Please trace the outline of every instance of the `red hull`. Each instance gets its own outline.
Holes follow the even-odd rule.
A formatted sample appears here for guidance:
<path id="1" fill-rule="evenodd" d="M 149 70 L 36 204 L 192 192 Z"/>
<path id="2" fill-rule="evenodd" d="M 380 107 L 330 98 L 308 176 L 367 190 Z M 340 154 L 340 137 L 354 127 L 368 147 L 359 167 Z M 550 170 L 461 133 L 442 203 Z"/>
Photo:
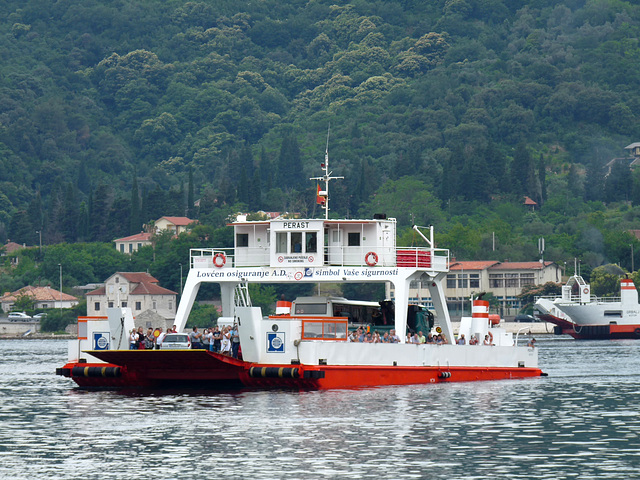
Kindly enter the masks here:
<path id="1" fill-rule="evenodd" d="M 542 376 L 542 371 L 537 368 L 495 367 L 453 367 L 445 369 L 438 367 L 354 366 L 257 365 L 201 350 L 187 351 L 114 351 L 90 352 L 95 356 L 110 363 L 104 364 L 70 363 L 59 369 L 58 374 L 70 377 L 82 388 L 102 388 L 117 389 L 175 387 L 224 388 L 244 387 L 263 388 L 323 389 L 370 387 L 394 385 L 429 384 L 444 382 L 458 382 L 509 379 Z"/>
<path id="2" fill-rule="evenodd" d="M 544 321 L 552 323 L 556 325 L 554 333 L 559 334 L 567 334 L 576 339 L 640 339 L 640 325 L 626 325 L 608 324 L 588 326 L 581 326 L 549 314 L 543 314 L 538 316 Z"/>
<path id="3" fill-rule="evenodd" d="M 220 388 L 240 386 L 239 375 L 244 367 L 244 362 L 232 358 L 202 350 L 135 350 L 117 351 L 91 351 L 91 355 L 102 360 L 108 364 L 76 363 L 72 362 L 57 370 L 57 374 L 71 378 L 82 388 L 151 388 L 188 386 L 206 388 Z"/>

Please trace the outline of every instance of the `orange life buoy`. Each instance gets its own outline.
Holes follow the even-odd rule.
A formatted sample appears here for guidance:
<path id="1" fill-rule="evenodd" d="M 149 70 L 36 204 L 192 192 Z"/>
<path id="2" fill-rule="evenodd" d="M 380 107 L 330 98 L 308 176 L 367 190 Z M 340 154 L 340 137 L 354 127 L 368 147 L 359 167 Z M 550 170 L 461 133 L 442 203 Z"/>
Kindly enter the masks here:
<path id="1" fill-rule="evenodd" d="M 216 267 L 220 268 L 224 266 L 226 262 L 226 257 L 224 253 L 216 253 L 213 258 L 213 262 Z"/>
<path id="2" fill-rule="evenodd" d="M 584 295 L 585 294 L 588 294 L 589 293 L 589 289 L 585 287 L 583 290 Z"/>
<path id="3" fill-rule="evenodd" d="M 365 256 L 365 261 L 368 266 L 373 266 L 377 264 L 378 262 L 378 256 L 375 252 L 371 251 L 372 252 L 368 252 Z"/>

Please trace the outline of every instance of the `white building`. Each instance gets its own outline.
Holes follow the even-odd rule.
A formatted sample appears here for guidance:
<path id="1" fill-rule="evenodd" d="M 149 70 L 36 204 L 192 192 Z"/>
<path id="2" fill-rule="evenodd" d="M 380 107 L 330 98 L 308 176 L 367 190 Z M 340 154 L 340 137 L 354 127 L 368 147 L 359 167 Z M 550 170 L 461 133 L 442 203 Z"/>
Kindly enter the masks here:
<path id="1" fill-rule="evenodd" d="M 75 297 L 51 288 L 50 286 L 40 287 L 26 286 L 14 292 L 4 294 L 0 299 L 3 312 L 9 312 L 18 298 L 22 296 L 29 296 L 34 302 L 34 309 L 63 308 L 71 308 L 75 306 L 79 303 L 78 299 Z"/>
<path id="2" fill-rule="evenodd" d="M 117 272 L 107 279 L 104 286 L 87 293 L 87 316 L 106 316 L 106 309 L 112 307 L 130 307 L 134 316 L 152 313 L 156 314 L 167 320 L 173 320 L 176 314 L 177 292 L 169 290 L 158 285 L 158 280 L 146 272 Z"/>
<path id="3" fill-rule="evenodd" d="M 465 315 L 470 315 L 471 309 L 470 296 L 485 292 L 491 292 L 500 304 L 499 313 L 503 316 L 514 316 L 518 314 L 523 306 L 521 301 L 518 297 L 524 287 L 530 285 L 541 285 L 550 281 L 560 283 L 562 279 L 562 272 L 561 267 L 553 262 L 513 262 L 483 261 L 458 261 L 452 260 L 445 284 L 445 293 L 449 310 L 452 315 L 459 316 L 463 311 Z M 431 306 L 428 288 L 418 280 L 411 282 L 410 293 L 410 301 Z M 393 288 L 388 293 L 393 299 Z"/>

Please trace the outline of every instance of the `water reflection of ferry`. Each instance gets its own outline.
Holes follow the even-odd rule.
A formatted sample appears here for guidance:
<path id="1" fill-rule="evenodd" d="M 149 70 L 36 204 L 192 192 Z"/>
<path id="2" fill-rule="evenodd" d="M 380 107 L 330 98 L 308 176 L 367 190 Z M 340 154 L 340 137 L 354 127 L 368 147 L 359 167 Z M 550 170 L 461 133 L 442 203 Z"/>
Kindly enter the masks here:
<path id="1" fill-rule="evenodd" d="M 319 192 L 325 208 L 325 219 L 297 219 L 279 218 L 263 221 L 237 221 L 233 223 L 235 244 L 233 249 L 212 248 L 191 250 L 189 272 L 176 318 L 177 331 L 183 331 L 200 286 L 212 282 L 220 284 L 223 315 L 234 318 L 239 326 L 242 360 L 202 350 L 174 351 L 128 351 L 125 336 L 134 323 L 128 309 L 111 309 L 108 319 L 84 318 L 79 325 L 79 340 L 71 345 L 69 362 L 56 373 L 72 378 L 81 387 L 150 387 L 195 384 L 206 387 L 231 384 L 253 387 L 282 387 L 316 389 L 517 378 L 540 376 L 537 349 L 514 345 L 512 336 L 488 320 L 488 302 L 477 300 L 474 304 L 474 316 L 462 324 L 466 339 L 492 337 L 494 346 L 456 345 L 442 284 L 449 269 L 449 251 L 435 247 L 432 226 L 426 235 L 414 227 L 426 242 L 426 247 L 397 247 L 396 242 L 396 220 L 379 214 L 372 219 L 328 219 L 328 190 L 330 173 L 326 162 L 324 173 L 325 190 Z M 341 306 L 346 313 L 327 308 L 327 297 L 298 299 L 289 314 L 264 316 L 261 309 L 252 305 L 248 287 L 250 283 L 275 284 L 318 283 L 392 283 L 395 290 L 393 309 L 388 304 L 375 325 L 393 327 L 400 338 L 400 343 L 356 343 L 348 341 L 347 332 L 361 320 L 349 316 L 349 302 L 332 301 L 332 305 Z M 404 343 L 409 319 L 422 315 L 430 328 L 434 319 L 409 303 L 409 285 L 415 279 L 428 286 L 435 311 L 436 328 L 449 341 L 446 345 Z M 316 304 L 317 314 L 297 311 Z"/>
<path id="2" fill-rule="evenodd" d="M 596 297 L 591 295 L 591 286 L 579 275 L 573 275 L 562 288 L 562 296 L 548 296 L 537 298 L 535 305 L 538 315 L 542 320 L 555 324 L 554 333 L 559 334 L 568 334 L 577 339 L 640 338 L 640 308 L 637 289 L 631 279 L 621 279 L 620 284 L 621 294 L 618 298 Z"/>

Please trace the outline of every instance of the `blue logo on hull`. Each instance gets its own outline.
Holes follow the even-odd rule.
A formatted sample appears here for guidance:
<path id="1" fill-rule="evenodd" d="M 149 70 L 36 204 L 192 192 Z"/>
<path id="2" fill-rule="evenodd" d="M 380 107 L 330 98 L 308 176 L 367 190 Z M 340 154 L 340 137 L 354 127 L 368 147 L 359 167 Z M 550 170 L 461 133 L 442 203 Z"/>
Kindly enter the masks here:
<path id="1" fill-rule="evenodd" d="M 285 332 L 268 332 L 267 335 L 267 353 L 285 353 Z"/>

